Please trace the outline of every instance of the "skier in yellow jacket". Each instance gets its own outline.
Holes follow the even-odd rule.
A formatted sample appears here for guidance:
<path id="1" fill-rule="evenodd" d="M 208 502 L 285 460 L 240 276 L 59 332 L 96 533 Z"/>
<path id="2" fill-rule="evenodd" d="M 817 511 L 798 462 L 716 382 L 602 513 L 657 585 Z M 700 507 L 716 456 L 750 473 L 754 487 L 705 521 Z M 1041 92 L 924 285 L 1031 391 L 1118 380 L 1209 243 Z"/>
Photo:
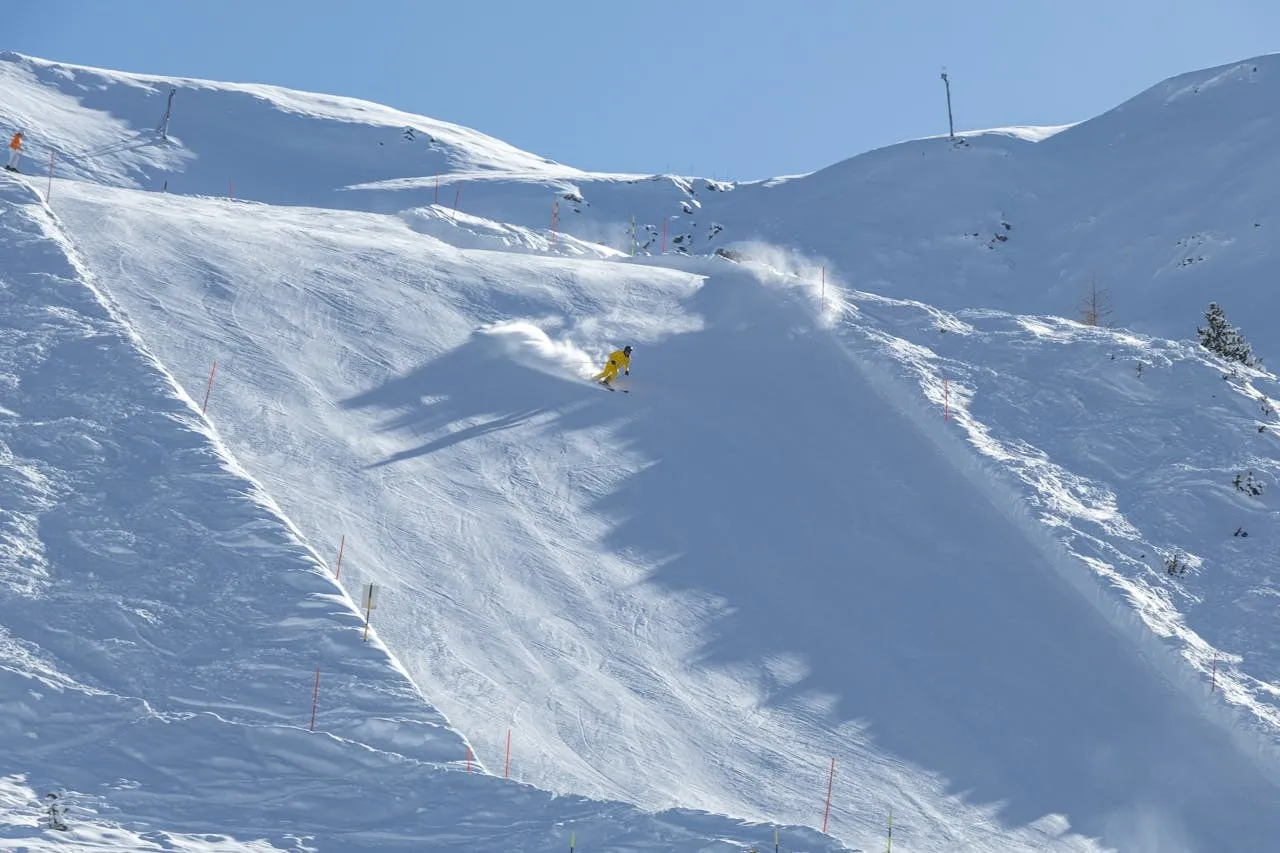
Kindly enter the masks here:
<path id="1" fill-rule="evenodd" d="M 594 377 L 595 380 L 607 386 L 615 379 L 621 367 L 625 375 L 629 375 L 629 366 L 632 347 L 628 345 L 622 349 L 615 351 L 609 355 L 607 364 L 603 370 Z"/>

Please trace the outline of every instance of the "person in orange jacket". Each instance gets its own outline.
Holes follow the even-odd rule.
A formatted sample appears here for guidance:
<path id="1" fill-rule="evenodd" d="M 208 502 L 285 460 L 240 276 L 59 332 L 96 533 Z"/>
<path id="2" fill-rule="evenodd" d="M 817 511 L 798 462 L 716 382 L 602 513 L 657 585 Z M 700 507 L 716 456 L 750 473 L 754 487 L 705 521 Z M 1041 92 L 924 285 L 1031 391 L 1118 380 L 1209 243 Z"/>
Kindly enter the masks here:
<path id="1" fill-rule="evenodd" d="M 628 345 L 622 349 L 615 351 L 609 355 L 607 364 L 603 370 L 593 378 L 607 387 L 615 379 L 620 368 L 624 371 L 624 375 L 629 375 L 629 364 L 632 347 Z"/>
<path id="2" fill-rule="evenodd" d="M 9 144 L 10 152 L 9 161 L 5 168 L 10 171 L 18 171 L 17 167 L 22 149 L 22 144 L 24 136 L 22 132 L 18 131 L 13 137 Z"/>

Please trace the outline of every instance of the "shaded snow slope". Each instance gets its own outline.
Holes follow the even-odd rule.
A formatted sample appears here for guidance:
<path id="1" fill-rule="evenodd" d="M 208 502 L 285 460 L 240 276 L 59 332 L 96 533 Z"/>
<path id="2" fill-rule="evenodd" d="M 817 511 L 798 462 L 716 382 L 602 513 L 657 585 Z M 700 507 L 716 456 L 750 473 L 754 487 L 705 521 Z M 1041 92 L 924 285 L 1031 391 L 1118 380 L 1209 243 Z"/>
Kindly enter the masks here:
<path id="1" fill-rule="evenodd" d="M 814 281 L 797 288 L 720 262 L 673 269 L 459 250 L 417 233 L 395 218 L 302 209 L 280 210 L 60 184 L 60 214 L 124 314 L 188 388 L 202 388 L 209 362 L 220 361 L 210 412 L 222 438 L 317 549 L 347 537 L 347 589 L 371 580 L 384 589 L 374 624 L 416 683 L 494 766 L 513 730 L 512 773 L 526 782 L 661 807 L 677 803 L 750 818 L 817 824 L 830 755 L 839 769 L 830 825 L 835 836 L 871 849 L 892 806 L 896 839 L 908 849 L 1069 850 L 1125 849 L 1214 850 L 1271 838 L 1280 826 L 1266 757 L 1250 756 L 1212 717 L 1061 574 L 1046 539 L 979 494 L 962 454 L 908 420 L 818 318 Z M 630 395 L 610 394 L 577 379 L 622 340 L 637 345 Z"/>
<path id="2" fill-rule="evenodd" d="M 53 218 L 20 181 L 0 178 L 0 324 L 6 344 L 0 357 L 0 848 L 25 850 L 236 851 L 419 850 L 448 843 L 476 850 L 561 850 L 575 832 L 579 849 L 732 851 L 767 841 L 769 830 L 694 812 L 642 813 L 630 806 L 551 794 L 465 769 L 467 743 L 421 695 L 374 636 L 362 642 L 362 622 L 331 573 L 253 477 L 239 467 L 197 407 L 109 308 Z M 44 830 L 39 807 L 49 791 L 65 791 L 67 831 Z M 811 830 L 782 828 L 789 845 L 811 850 L 840 849 Z M 322 672 L 315 731 L 309 731 L 315 669 Z"/>
<path id="3" fill-rule="evenodd" d="M 1224 364 L 1197 345 L 1084 326 L 1061 318 L 1020 316 L 978 309 L 948 315 L 927 306 L 860 292 L 852 295 L 858 322 L 845 328 L 857 351 L 900 362 L 895 370 L 939 410 L 945 406 L 978 453 L 1012 473 L 1030 513 L 1135 610 L 1152 634 L 1166 639 L 1200 675 L 1203 694 L 1219 690 L 1244 712 L 1252 743 L 1280 746 L 1280 633 L 1272 617 L 1278 595 L 1273 556 L 1277 514 L 1272 487 L 1280 471 L 1280 419 L 1275 402 L 1280 386 L 1273 375 Z M 1188 567 L 1171 573 L 1169 562 L 1175 557 Z"/>

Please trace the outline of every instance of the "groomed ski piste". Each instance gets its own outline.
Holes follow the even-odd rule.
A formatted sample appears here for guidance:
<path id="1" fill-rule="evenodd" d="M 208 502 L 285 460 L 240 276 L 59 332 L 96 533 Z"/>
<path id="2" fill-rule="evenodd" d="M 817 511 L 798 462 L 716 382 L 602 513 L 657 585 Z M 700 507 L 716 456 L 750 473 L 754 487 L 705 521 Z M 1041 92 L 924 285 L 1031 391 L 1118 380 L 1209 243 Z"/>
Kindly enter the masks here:
<path id="1" fill-rule="evenodd" d="M 1089 123 L 904 143 L 808 176 L 736 187 L 673 176 L 586 175 L 451 125 L 337 97 L 82 69 L 5 53 L 0 120 L 59 152 L 64 172 L 0 177 L 3 302 L 0 657 L 0 836 L 20 849 L 227 850 L 614 850 L 882 850 L 921 851 L 1223 851 L 1264 849 L 1280 828 L 1276 727 L 1280 716 L 1272 496 L 1232 488 L 1235 472 L 1270 486 L 1277 473 L 1273 375 L 1226 366 L 1193 343 L 1202 308 L 1216 298 L 1265 357 L 1273 331 L 1263 229 L 1280 224 L 1263 182 L 1275 155 L 1255 147 L 1271 58 L 1190 75 Z M 1105 134 L 1203 148 L 1203 111 L 1219 114 L 1219 156 L 1120 216 L 1098 188 L 1124 171 Z M 1102 272 L 1123 327 L 1090 328 L 1072 320 L 1093 268 Z M 634 345 L 630 395 L 606 394 L 589 382 L 606 352 Z M 40 808 L 61 791 L 67 831 L 46 829 Z M 1205 200 L 1202 174 L 1248 174 Z M 176 87 L 168 140 L 152 130 Z M 1154 129 L 1144 102 L 1174 103 Z M 1114 219 L 1090 240 L 1085 215 Z M 365 586 L 377 589 L 366 640 Z M 1193 568 L 1165 573 L 1174 553 Z"/>

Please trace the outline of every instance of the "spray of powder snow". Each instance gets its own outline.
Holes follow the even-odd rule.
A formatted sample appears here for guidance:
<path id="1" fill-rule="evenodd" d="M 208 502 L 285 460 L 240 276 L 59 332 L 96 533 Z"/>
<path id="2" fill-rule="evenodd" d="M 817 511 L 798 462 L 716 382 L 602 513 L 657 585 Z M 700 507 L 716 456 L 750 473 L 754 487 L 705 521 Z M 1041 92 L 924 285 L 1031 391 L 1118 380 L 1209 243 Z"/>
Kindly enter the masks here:
<path id="1" fill-rule="evenodd" d="M 480 329 L 478 333 L 493 341 L 502 352 L 525 366 L 553 376 L 585 379 L 594 374 L 596 361 L 575 344 L 567 340 L 551 338 L 543 328 L 528 320 L 518 320 L 495 323 Z"/>
<path id="2" fill-rule="evenodd" d="M 797 289 L 810 298 L 820 326 L 827 327 L 834 325 L 844 310 L 843 291 L 832 264 L 824 259 L 809 258 L 795 251 L 760 242 L 734 243 L 732 248 L 745 256 L 743 267 L 763 283 Z"/>

